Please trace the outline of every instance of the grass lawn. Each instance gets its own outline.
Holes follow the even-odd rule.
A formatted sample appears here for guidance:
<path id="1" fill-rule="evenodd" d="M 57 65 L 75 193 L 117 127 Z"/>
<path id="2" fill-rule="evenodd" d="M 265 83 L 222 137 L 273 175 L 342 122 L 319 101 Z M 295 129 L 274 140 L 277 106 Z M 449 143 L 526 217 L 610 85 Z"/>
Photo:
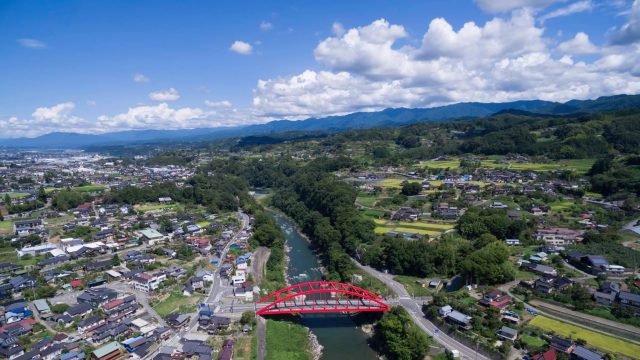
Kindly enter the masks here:
<path id="1" fill-rule="evenodd" d="M 5 220 L 0 222 L 0 229 L 9 228 L 11 228 L 13 224 L 12 221 L 8 220 Z"/>
<path id="2" fill-rule="evenodd" d="M 310 355 L 308 351 L 310 345 L 308 335 L 308 330 L 301 325 L 285 321 L 278 321 L 269 319 L 267 322 L 266 339 L 267 343 L 267 351 L 266 360 L 310 360 Z"/>
<path id="3" fill-rule="evenodd" d="M 640 345 L 630 343 L 620 339 L 605 335 L 583 328 L 555 320 L 542 316 L 537 316 L 531 320 L 530 325 L 537 327 L 542 329 L 568 338 L 585 340 L 588 346 L 592 346 L 608 352 L 618 353 L 635 359 L 640 352 Z"/>
<path id="4" fill-rule="evenodd" d="M 182 293 L 173 291 L 168 298 L 157 304 L 153 307 L 158 314 L 163 318 L 167 315 L 175 311 L 179 311 L 181 308 L 184 309 L 194 305 L 198 303 L 199 296 L 194 296 L 190 297 L 182 295 Z"/>
<path id="5" fill-rule="evenodd" d="M 428 296 L 433 295 L 433 291 L 426 287 L 422 287 L 421 285 L 417 283 L 417 280 L 425 280 L 418 277 L 408 276 L 403 275 L 394 276 L 394 280 L 395 280 L 402 284 L 409 293 L 413 296 Z"/>
<path id="6" fill-rule="evenodd" d="M 520 338 L 524 343 L 532 347 L 536 347 L 538 348 L 542 347 L 546 345 L 546 341 L 538 337 L 535 337 L 527 335 L 522 335 Z"/>
<path id="7" fill-rule="evenodd" d="M 197 222 L 197 225 L 202 228 L 203 227 L 205 227 L 211 224 L 211 221 L 208 221 L 204 220 L 206 221 L 201 221 Z"/>

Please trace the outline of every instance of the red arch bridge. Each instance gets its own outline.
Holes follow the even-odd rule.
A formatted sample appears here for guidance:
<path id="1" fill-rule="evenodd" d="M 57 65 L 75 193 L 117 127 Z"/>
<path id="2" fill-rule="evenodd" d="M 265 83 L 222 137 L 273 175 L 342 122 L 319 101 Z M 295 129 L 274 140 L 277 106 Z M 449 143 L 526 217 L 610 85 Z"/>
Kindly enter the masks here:
<path id="1" fill-rule="evenodd" d="M 266 304 L 255 312 L 260 316 L 283 314 L 312 313 L 364 312 L 381 312 L 390 310 L 390 306 L 384 302 L 380 296 L 354 285 L 336 282 L 322 281 L 314 281 L 296 284 L 277 291 L 260 299 L 258 303 Z"/>

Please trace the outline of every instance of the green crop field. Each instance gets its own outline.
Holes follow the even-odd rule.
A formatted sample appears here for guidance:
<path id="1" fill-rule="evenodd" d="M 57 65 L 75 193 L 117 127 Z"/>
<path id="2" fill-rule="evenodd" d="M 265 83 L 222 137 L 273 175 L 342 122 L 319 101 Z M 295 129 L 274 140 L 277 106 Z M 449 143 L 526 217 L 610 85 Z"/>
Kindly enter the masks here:
<path id="1" fill-rule="evenodd" d="M 146 204 L 144 205 L 136 206 L 136 209 L 143 212 L 165 209 L 176 209 L 180 207 L 180 205 L 178 204 Z"/>
<path id="2" fill-rule="evenodd" d="M 572 170 L 583 174 L 587 172 L 595 162 L 595 159 L 571 159 L 557 160 L 547 163 L 537 163 L 533 162 L 525 163 L 512 162 L 508 163 L 500 163 L 496 162 L 502 158 L 499 157 L 494 157 L 493 159 L 481 161 L 481 167 L 490 168 L 509 168 L 513 170 L 542 172 L 546 171 L 567 170 Z M 460 167 L 460 159 L 456 158 L 443 161 L 425 161 L 420 163 L 421 166 L 425 167 L 442 169 L 447 168 L 455 169 Z"/>
<path id="3" fill-rule="evenodd" d="M 102 185 L 83 185 L 85 186 L 74 187 L 73 190 L 81 192 L 95 192 L 102 191 L 106 189 L 106 186 Z"/>
<path id="4" fill-rule="evenodd" d="M 14 192 L 12 193 L 8 193 L 9 197 L 13 199 L 16 199 L 28 196 L 29 194 L 30 193 L 20 192 Z"/>
<path id="5" fill-rule="evenodd" d="M 424 161 L 419 164 L 423 166 L 423 167 L 427 167 L 431 168 L 442 169 L 450 168 L 452 169 L 459 168 L 460 166 L 460 160 L 458 159 L 450 159 L 452 160 L 434 161 Z"/>
<path id="6" fill-rule="evenodd" d="M 580 327 L 565 323 L 542 316 L 537 316 L 531 320 L 530 325 L 537 327 L 549 332 L 568 338 L 585 340 L 588 346 L 592 346 L 608 352 L 618 353 L 633 358 L 637 358 L 637 354 L 640 354 L 640 345 L 634 344 L 620 339 L 605 335 Z"/>
<path id="7" fill-rule="evenodd" d="M 356 199 L 356 203 L 366 207 L 374 207 L 376 202 L 378 201 L 378 197 L 376 195 L 372 194 L 364 193 L 360 193 Z"/>
<path id="8" fill-rule="evenodd" d="M 448 230 L 452 229 L 454 225 L 417 222 L 397 222 L 384 219 L 373 219 L 376 224 L 375 233 L 385 233 L 390 231 L 394 231 L 404 233 L 423 234 L 421 235 L 438 236 Z"/>

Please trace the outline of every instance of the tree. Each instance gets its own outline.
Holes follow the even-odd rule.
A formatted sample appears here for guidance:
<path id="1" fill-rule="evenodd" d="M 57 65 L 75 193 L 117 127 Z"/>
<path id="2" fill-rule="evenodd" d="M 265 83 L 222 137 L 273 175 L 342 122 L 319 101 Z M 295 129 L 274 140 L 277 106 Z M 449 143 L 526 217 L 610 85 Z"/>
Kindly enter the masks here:
<path id="1" fill-rule="evenodd" d="M 7 206 L 11 206 L 12 202 L 12 200 L 9 194 L 5 194 L 4 201 Z"/>
<path id="2" fill-rule="evenodd" d="M 63 314 L 70 306 L 69 304 L 63 303 L 57 303 L 59 304 L 55 304 L 50 307 L 51 311 L 55 314 Z"/>
<path id="3" fill-rule="evenodd" d="M 249 324 L 253 325 L 255 322 L 255 313 L 252 311 L 247 311 L 243 312 L 240 319 L 240 323 L 244 325 Z"/>
<path id="4" fill-rule="evenodd" d="M 412 196 L 420 194 L 422 190 L 422 186 L 420 183 L 416 182 L 410 182 L 405 184 L 404 184 L 402 188 L 401 193 L 407 196 Z"/>
<path id="5" fill-rule="evenodd" d="M 513 267 L 508 262 L 509 250 L 505 244 L 500 242 L 492 242 L 480 249 L 475 251 L 465 258 L 462 263 L 462 269 L 467 278 L 473 281 L 483 284 L 496 284 L 509 282 L 515 278 Z"/>
<path id="6" fill-rule="evenodd" d="M 119 254 L 114 254 L 112 258 L 112 265 L 115 266 L 119 266 L 121 263 L 121 261 L 118 255 Z"/>
<path id="7" fill-rule="evenodd" d="M 38 191 L 38 195 L 37 196 L 38 200 L 42 201 L 43 203 L 47 201 L 47 195 L 45 190 L 44 187 L 40 187 Z"/>
<path id="8" fill-rule="evenodd" d="M 396 306 L 384 315 L 375 328 L 374 338 L 387 358 L 393 360 L 422 360 L 426 354 L 431 340 L 415 325 L 407 312 L 404 308 Z"/>

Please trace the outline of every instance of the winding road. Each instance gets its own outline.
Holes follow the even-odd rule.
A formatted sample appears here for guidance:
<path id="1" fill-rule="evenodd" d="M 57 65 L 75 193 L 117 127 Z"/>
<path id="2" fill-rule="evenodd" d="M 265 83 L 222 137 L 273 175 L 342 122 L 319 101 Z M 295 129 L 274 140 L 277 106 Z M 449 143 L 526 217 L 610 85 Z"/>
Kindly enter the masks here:
<path id="1" fill-rule="evenodd" d="M 422 303 L 415 299 L 411 298 L 409 294 L 403 285 L 393 279 L 392 275 L 386 274 L 370 267 L 361 264 L 353 260 L 358 267 L 384 283 L 388 287 L 398 295 L 398 301 L 399 305 L 406 309 L 416 324 L 436 341 L 448 350 L 458 350 L 462 359 L 485 360 L 489 360 L 489 358 L 461 343 L 455 339 L 440 331 L 436 331 L 438 327 L 423 316 L 422 309 Z"/>

